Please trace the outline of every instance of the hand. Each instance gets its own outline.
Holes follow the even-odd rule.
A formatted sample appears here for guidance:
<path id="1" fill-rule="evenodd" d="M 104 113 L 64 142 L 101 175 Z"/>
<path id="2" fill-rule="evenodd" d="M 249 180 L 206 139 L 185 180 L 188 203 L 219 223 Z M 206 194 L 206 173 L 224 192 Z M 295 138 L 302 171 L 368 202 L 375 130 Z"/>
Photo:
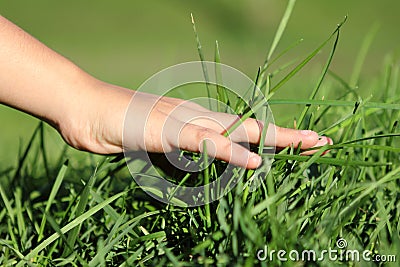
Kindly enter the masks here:
<path id="1" fill-rule="evenodd" d="M 75 133 L 67 133 L 74 138 L 64 138 L 68 140 L 76 140 L 69 143 L 77 148 L 101 154 L 118 153 L 123 151 L 123 143 L 130 150 L 141 150 L 151 152 L 167 153 L 175 149 L 181 149 L 193 152 L 203 152 L 203 141 L 206 142 L 208 154 L 218 159 L 249 169 L 257 168 L 261 163 L 261 157 L 242 146 L 240 142 L 255 144 L 259 144 L 263 127 L 262 122 L 252 119 L 245 120 L 228 138 L 222 134 L 238 120 L 239 116 L 223 113 L 213 112 L 195 103 L 174 98 L 158 96 L 141 92 L 136 92 L 123 88 L 99 82 L 97 86 L 97 91 L 84 106 L 88 108 L 87 118 L 81 115 L 86 113 L 79 111 L 83 120 L 79 125 L 87 125 L 88 128 L 72 127 L 68 129 L 86 129 L 86 133 L 79 131 Z M 301 142 L 301 148 L 306 149 L 333 143 L 329 137 L 319 137 L 316 132 L 283 128 L 269 124 L 264 145 L 282 148 L 292 145 L 296 148 Z M 310 154 L 316 151 L 309 151 L 305 154 Z M 121 139 L 123 134 L 125 142 Z"/>

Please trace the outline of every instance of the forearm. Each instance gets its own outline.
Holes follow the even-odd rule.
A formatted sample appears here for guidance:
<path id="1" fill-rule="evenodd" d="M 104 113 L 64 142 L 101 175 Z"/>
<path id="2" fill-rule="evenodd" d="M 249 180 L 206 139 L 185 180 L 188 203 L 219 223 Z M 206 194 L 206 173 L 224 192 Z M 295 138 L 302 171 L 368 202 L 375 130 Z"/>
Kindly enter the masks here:
<path id="1" fill-rule="evenodd" d="M 0 102 L 29 113 L 35 116 L 43 119 L 55 126 L 59 125 L 60 121 L 59 115 L 68 111 L 69 107 L 80 95 L 89 92 L 79 90 L 85 84 L 93 83 L 94 79 L 81 70 L 68 60 L 47 47 L 15 25 L 4 18 L 0 16 Z"/>
<path id="2" fill-rule="evenodd" d="M 111 139 L 121 141 L 123 116 L 128 105 L 132 91 L 127 89 L 104 83 L 88 74 L 67 59 L 46 46 L 0 15 L 0 103 L 16 108 L 46 121 L 56 128 L 67 142 L 77 148 L 97 152 L 99 146 L 103 146 L 104 153 L 113 153 L 121 150 L 121 142 L 109 142 L 92 128 L 107 125 L 111 129 L 102 129 L 102 131 L 109 131 L 113 134 L 103 133 Z"/>

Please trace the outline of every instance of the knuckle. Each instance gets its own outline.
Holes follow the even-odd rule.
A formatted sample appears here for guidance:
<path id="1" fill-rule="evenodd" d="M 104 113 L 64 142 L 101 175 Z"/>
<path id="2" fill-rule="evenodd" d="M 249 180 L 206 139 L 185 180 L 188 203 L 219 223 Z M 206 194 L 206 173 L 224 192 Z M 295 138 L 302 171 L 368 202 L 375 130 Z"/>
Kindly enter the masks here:
<path id="1" fill-rule="evenodd" d="M 232 154 L 232 150 L 233 148 L 232 144 L 228 139 L 225 143 L 224 141 L 224 145 L 223 143 L 221 147 L 222 151 L 226 152 L 223 154 L 228 154 L 228 155 Z"/>
<path id="2" fill-rule="evenodd" d="M 201 129 L 197 130 L 196 136 L 198 141 L 202 141 L 206 139 L 211 139 L 213 135 L 213 131 L 211 129 L 205 128 L 199 128 Z"/>

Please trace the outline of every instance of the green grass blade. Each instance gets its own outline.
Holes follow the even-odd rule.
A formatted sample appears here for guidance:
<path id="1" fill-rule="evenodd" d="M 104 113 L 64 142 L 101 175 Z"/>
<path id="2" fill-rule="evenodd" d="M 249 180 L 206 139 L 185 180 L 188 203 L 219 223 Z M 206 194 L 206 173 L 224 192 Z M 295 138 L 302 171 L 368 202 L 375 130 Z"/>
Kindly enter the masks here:
<path id="1" fill-rule="evenodd" d="M 208 73 L 207 66 L 205 62 L 205 58 L 202 50 L 202 46 L 200 40 L 197 30 L 194 18 L 192 12 L 191 15 L 191 19 L 194 35 L 195 33 L 195 37 L 197 45 L 198 55 L 199 55 L 202 66 L 203 73 L 206 83 L 206 87 L 209 104 L 209 105 L 210 110 L 212 106 L 211 103 L 211 95 L 209 85 L 209 81 L 210 81 Z"/>
<path id="2" fill-rule="evenodd" d="M 0 194 L 1 196 L 7 211 L 8 215 L 8 216 L 10 219 L 12 224 L 16 223 L 15 222 L 15 212 L 10 201 L 9 200 L 4 190 L 2 185 L 0 183 Z"/>
<path id="3" fill-rule="evenodd" d="M 366 56 L 374 38 L 379 28 L 378 24 L 374 24 L 374 25 L 369 31 L 366 35 L 363 41 L 355 62 L 354 65 L 353 71 L 351 76 L 349 84 L 351 88 L 355 88 L 356 87 L 359 80 L 360 74 L 365 61 Z"/>
<path id="4" fill-rule="evenodd" d="M 377 181 L 372 183 L 369 187 L 365 190 L 356 198 L 342 210 L 341 210 L 339 214 L 339 218 L 343 218 L 350 211 L 356 206 L 359 205 L 361 200 L 368 195 L 378 188 L 380 186 L 391 181 L 400 179 L 400 167 L 399 167 L 389 173 Z"/>
<path id="5" fill-rule="evenodd" d="M 336 33 L 336 37 L 332 48 L 330 54 L 321 74 L 317 84 L 310 96 L 309 99 L 315 99 L 316 95 L 318 92 L 325 78 L 332 61 L 336 50 L 339 39 L 340 33 L 340 28 L 339 28 Z M 298 124 L 297 125 L 298 129 L 301 127 L 308 112 L 310 108 L 310 106 L 306 105 L 303 110 L 298 120 Z"/>
<path id="6" fill-rule="evenodd" d="M 102 209 L 106 206 L 119 198 L 128 192 L 121 192 L 109 198 L 103 202 L 95 206 L 63 227 L 61 229 L 61 233 L 65 234 L 76 227 L 80 225 L 86 220 Z M 55 233 L 50 236 L 44 240 L 37 246 L 33 249 L 25 256 L 23 261 L 19 262 L 17 266 L 22 266 L 28 262 L 33 258 L 38 255 L 38 253 L 44 249 L 60 237 L 59 233 Z"/>
<path id="7" fill-rule="evenodd" d="M 346 148 L 347 147 L 363 149 L 368 149 L 386 151 L 396 153 L 400 153 L 400 148 L 398 147 L 389 146 L 377 145 L 359 144 L 352 144 L 348 142 L 335 145 L 337 144 L 331 146 L 330 149 Z"/>
<path id="8" fill-rule="evenodd" d="M 209 163 L 207 151 L 206 141 L 204 141 L 203 144 L 203 161 L 204 167 L 205 167 L 203 171 L 204 179 L 204 185 L 205 203 L 206 203 L 204 207 L 205 208 L 205 212 L 206 226 L 207 229 L 211 227 L 211 220 L 210 203 L 209 205 L 210 199 L 210 180 Z"/>
<path id="9" fill-rule="evenodd" d="M 73 249 L 72 245 L 68 242 L 67 238 L 61 230 L 59 226 L 53 217 L 47 212 L 45 212 L 45 217 L 46 215 L 47 220 L 51 226 L 55 231 L 55 232 L 59 234 L 59 235 L 66 245 L 72 252 L 73 250 Z M 76 261 L 75 258 L 75 256 L 78 260 L 81 266 L 88 266 L 88 264 L 79 254 L 75 253 L 74 252 L 73 260 Z M 51 255 L 45 255 L 50 258 L 51 258 Z"/>
<path id="10" fill-rule="evenodd" d="M 39 123 L 37 127 L 35 129 L 22 155 L 19 159 L 18 161 L 18 165 L 15 172 L 13 180 L 17 180 L 20 176 L 20 173 L 25 162 L 29 152 L 31 149 L 36 136 L 39 132 L 41 127 L 41 123 Z"/>
<path id="11" fill-rule="evenodd" d="M 46 176 L 50 178 L 50 173 L 48 160 L 46 152 L 45 143 L 44 125 L 44 123 L 42 120 L 40 123 L 40 144 L 42 159 L 43 159 L 44 167 L 46 172 Z"/>
<path id="12" fill-rule="evenodd" d="M 263 69 L 264 70 L 266 69 L 271 58 L 278 44 L 282 37 L 287 25 L 290 18 L 296 2 L 296 0 L 289 0 L 289 1 L 283 16 L 278 27 L 277 31 L 275 35 L 270 49 L 265 62 Z"/>
<path id="13" fill-rule="evenodd" d="M 342 159 L 323 157 L 315 157 L 317 158 L 313 158 L 313 162 L 320 164 L 326 164 L 340 166 L 354 166 L 367 167 L 371 167 L 386 166 L 391 164 L 389 163 L 371 162 L 352 160 Z M 308 156 L 294 155 L 286 155 L 278 154 L 274 156 L 274 158 L 280 160 L 293 160 L 301 162 L 307 162 L 312 158 Z"/>
<path id="14" fill-rule="evenodd" d="M 45 213 L 49 212 L 51 206 L 54 202 L 56 196 L 61 185 L 65 175 L 68 168 L 68 159 L 62 166 L 54 182 L 53 186 L 46 204 L 45 211 Z M 46 217 L 44 213 L 42 219 L 40 226 L 40 230 L 38 234 L 38 241 L 39 243 L 42 239 L 44 235 L 44 230 L 46 223 Z"/>
<path id="15" fill-rule="evenodd" d="M 15 210 L 17 219 L 17 223 L 19 238 L 21 239 L 20 241 L 21 243 L 26 242 L 26 235 L 27 229 L 24 218 L 23 211 L 23 206 L 21 202 L 22 196 L 22 191 L 20 187 L 17 187 L 14 193 L 15 205 Z"/>
<path id="16" fill-rule="evenodd" d="M 105 212 L 110 216 L 113 221 L 117 221 L 120 215 L 118 213 L 115 209 L 108 205 L 104 207 Z M 98 192 L 92 191 L 91 194 L 92 195 L 94 200 L 98 203 L 102 203 L 104 200 Z"/>
<path id="17" fill-rule="evenodd" d="M 215 74 L 216 80 L 217 98 L 218 102 L 217 103 L 217 110 L 220 112 L 227 112 L 227 108 L 229 105 L 229 99 L 225 89 L 222 85 L 222 78 L 221 63 L 218 40 L 215 43 Z M 223 107 L 223 104 L 227 105 L 225 106 L 227 107 Z"/>
<path id="18" fill-rule="evenodd" d="M 100 249 L 98 251 L 95 257 L 90 261 L 88 265 L 91 266 L 97 266 L 100 264 L 101 260 L 105 258 L 106 256 L 118 241 L 119 241 L 129 232 L 136 226 L 138 222 L 135 222 L 130 225 L 123 230 L 120 234 L 113 239 L 109 238 L 114 235 L 112 230 L 107 239 L 107 242 L 105 242 L 106 245 Z M 120 226 L 116 222 L 116 226 Z M 123 220 L 119 220 L 120 223 Z M 123 218 L 123 216 L 120 217 Z"/>
<path id="19" fill-rule="evenodd" d="M 272 99 L 267 102 L 271 105 L 293 104 L 310 105 L 332 106 L 337 107 L 343 106 L 344 107 L 354 107 L 357 101 L 335 100 L 327 100 L 305 99 Z M 400 104 L 392 103 L 369 102 L 363 103 L 363 108 L 370 109 L 376 108 L 374 109 L 400 110 Z"/>
<path id="20" fill-rule="evenodd" d="M 391 133 L 387 134 L 382 134 L 371 136 L 369 136 L 353 140 L 343 142 L 344 145 L 351 144 L 353 143 L 365 141 L 375 139 L 387 138 L 400 137 L 400 133 Z"/>
<path id="21" fill-rule="evenodd" d="M 0 247 L 6 247 L 11 250 L 21 259 L 24 257 L 22 253 L 16 249 L 11 246 L 8 242 L 5 241 L 7 240 L 0 239 Z M 7 266 L 6 264 L 5 266 Z"/>
<path id="22" fill-rule="evenodd" d="M 281 87 L 297 73 L 310 61 L 314 58 L 321 49 L 326 46 L 326 45 L 336 34 L 340 29 L 346 20 L 347 16 L 344 21 L 338 25 L 335 31 L 316 49 L 312 52 L 300 63 L 272 88 L 271 89 L 270 95 L 274 93 L 276 91 Z"/>
<path id="23" fill-rule="evenodd" d="M 120 226 L 124 221 L 126 216 L 126 212 L 124 211 L 117 219 L 114 224 L 112 228 L 109 232 L 107 239 L 103 242 L 105 242 L 105 244 L 111 243 L 110 242 L 114 235 L 116 235 Z"/>
<path id="24" fill-rule="evenodd" d="M 296 0 L 289 0 L 284 13 L 276 32 L 272 43 L 270 49 L 264 62 L 264 64 L 260 71 L 261 74 L 259 84 L 257 82 L 256 84 L 260 89 L 261 87 L 261 83 L 262 85 L 265 78 L 266 69 L 267 70 L 270 63 L 271 58 L 276 49 L 285 30 L 288 22 L 290 18 L 296 2 Z"/>
<path id="25" fill-rule="evenodd" d="M 270 66 L 274 63 L 284 55 L 299 45 L 305 40 L 301 39 L 297 40 L 297 41 L 290 45 L 281 52 L 275 57 L 271 60 L 269 62 L 268 66 Z M 265 72 L 266 70 L 263 66 L 262 72 Z"/>
<path id="26" fill-rule="evenodd" d="M 258 86 L 257 86 L 260 81 L 261 68 L 259 66 L 257 73 L 254 83 L 254 86 L 253 87 L 251 99 L 249 101 L 251 107 L 256 100 L 256 97 L 258 97 L 257 93 L 256 93 L 259 88 Z"/>
<path id="27" fill-rule="evenodd" d="M 229 128 L 228 128 L 224 134 L 224 136 L 228 136 L 247 119 L 251 117 L 254 113 L 258 111 L 258 109 L 262 108 L 263 106 L 267 105 L 267 102 L 265 98 L 262 99 L 262 100 L 251 109 L 244 114 Z"/>
<path id="28" fill-rule="evenodd" d="M 97 168 L 96 169 L 94 173 L 86 184 L 80 196 L 79 202 L 76 211 L 75 216 L 77 217 L 83 214 L 84 211 L 88 202 L 91 190 L 96 180 Z M 71 248 L 73 248 L 79 233 L 80 227 L 81 226 L 78 226 L 71 230 L 68 234 L 67 242 L 69 245 L 64 250 L 62 256 L 66 256 L 72 252 Z"/>

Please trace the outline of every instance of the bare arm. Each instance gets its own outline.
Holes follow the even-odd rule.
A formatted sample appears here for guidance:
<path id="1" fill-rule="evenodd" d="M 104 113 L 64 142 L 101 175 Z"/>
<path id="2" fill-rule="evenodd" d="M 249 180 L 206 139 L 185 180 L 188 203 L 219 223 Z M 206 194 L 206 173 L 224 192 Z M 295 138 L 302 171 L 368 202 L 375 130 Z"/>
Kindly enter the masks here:
<path id="1" fill-rule="evenodd" d="M 0 103 L 16 108 L 46 121 L 60 132 L 65 141 L 75 148 L 101 154 L 109 154 L 122 152 L 122 136 L 124 119 L 132 96 L 135 91 L 103 82 L 89 75 L 67 59 L 46 46 L 3 17 L 0 17 Z M 246 168 L 256 168 L 262 162 L 260 157 L 236 143 L 246 141 L 257 144 L 260 139 L 260 123 L 252 119 L 246 120 L 242 128 L 234 132 L 230 140 L 221 134 L 224 130 L 220 125 L 201 120 L 189 123 L 180 119 L 190 114 L 193 118 L 200 115 L 219 119 L 222 125 L 229 125 L 237 118 L 233 115 L 211 112 L 199 106 L 177 99 L 164 97 L 158 102 L 149 119 L 148 127 L 139 130 L 149 132 L 129 149 L 146 150 L 153 152 L 168 152 L 172 149 L 180 148 L 196 152 L 201 151 L 201 144 L 206 139 L 212 140 L 215 146 L 215 157 Z M 302 141 L 302 148 L 320 146 L 333 141 L 325 137 L 319 138 L 316 132 L 308 131 L 300 131 L 273 126 L 269 128 L 268 136 L 276 135 L 276 138 L 266 138 L 266 144 L 284 147 L 292 144 L 296 146 Z M 167 119 L 172 124 L 182 128 L 182 136 L 173 136 L 172 132 L 164 131 L 163 126 Z M 138 93 L 140 105 L 153 105 L 155 96 L 143 93 Z M 130 117 L 135 128 L 135 117 Z M 133 135 L 132 139 L 141 137 Z"/>
<path id="2" fill-rule="evenodd" d="M 100 152 L 109 153 L 119 152 L 121 144 L 107 144 L 105 139 L 96 144 L 96 135 L 89 122 L 95 123 L 96 118 L 95 110 L 105 109 L 114 114 L 112 120 L 116 122 L 123 120 L 124 113 L 133 91 L 126 89 L 107 85 L 86 73 L 70 61 L 49 48 L 3 17 L 0 17 L 0 103 L 16 108 L 46 121 L 58 130 L 68 142 L 76 148 L 96 151 L 96 146 L 104 146 Z M 115 136 L 120 136 L 122 132 L 117 132 Z M 116 130 L 121 127 L 112 127 Z M 82 121 L 81 118 L 88 118 Z"/>

